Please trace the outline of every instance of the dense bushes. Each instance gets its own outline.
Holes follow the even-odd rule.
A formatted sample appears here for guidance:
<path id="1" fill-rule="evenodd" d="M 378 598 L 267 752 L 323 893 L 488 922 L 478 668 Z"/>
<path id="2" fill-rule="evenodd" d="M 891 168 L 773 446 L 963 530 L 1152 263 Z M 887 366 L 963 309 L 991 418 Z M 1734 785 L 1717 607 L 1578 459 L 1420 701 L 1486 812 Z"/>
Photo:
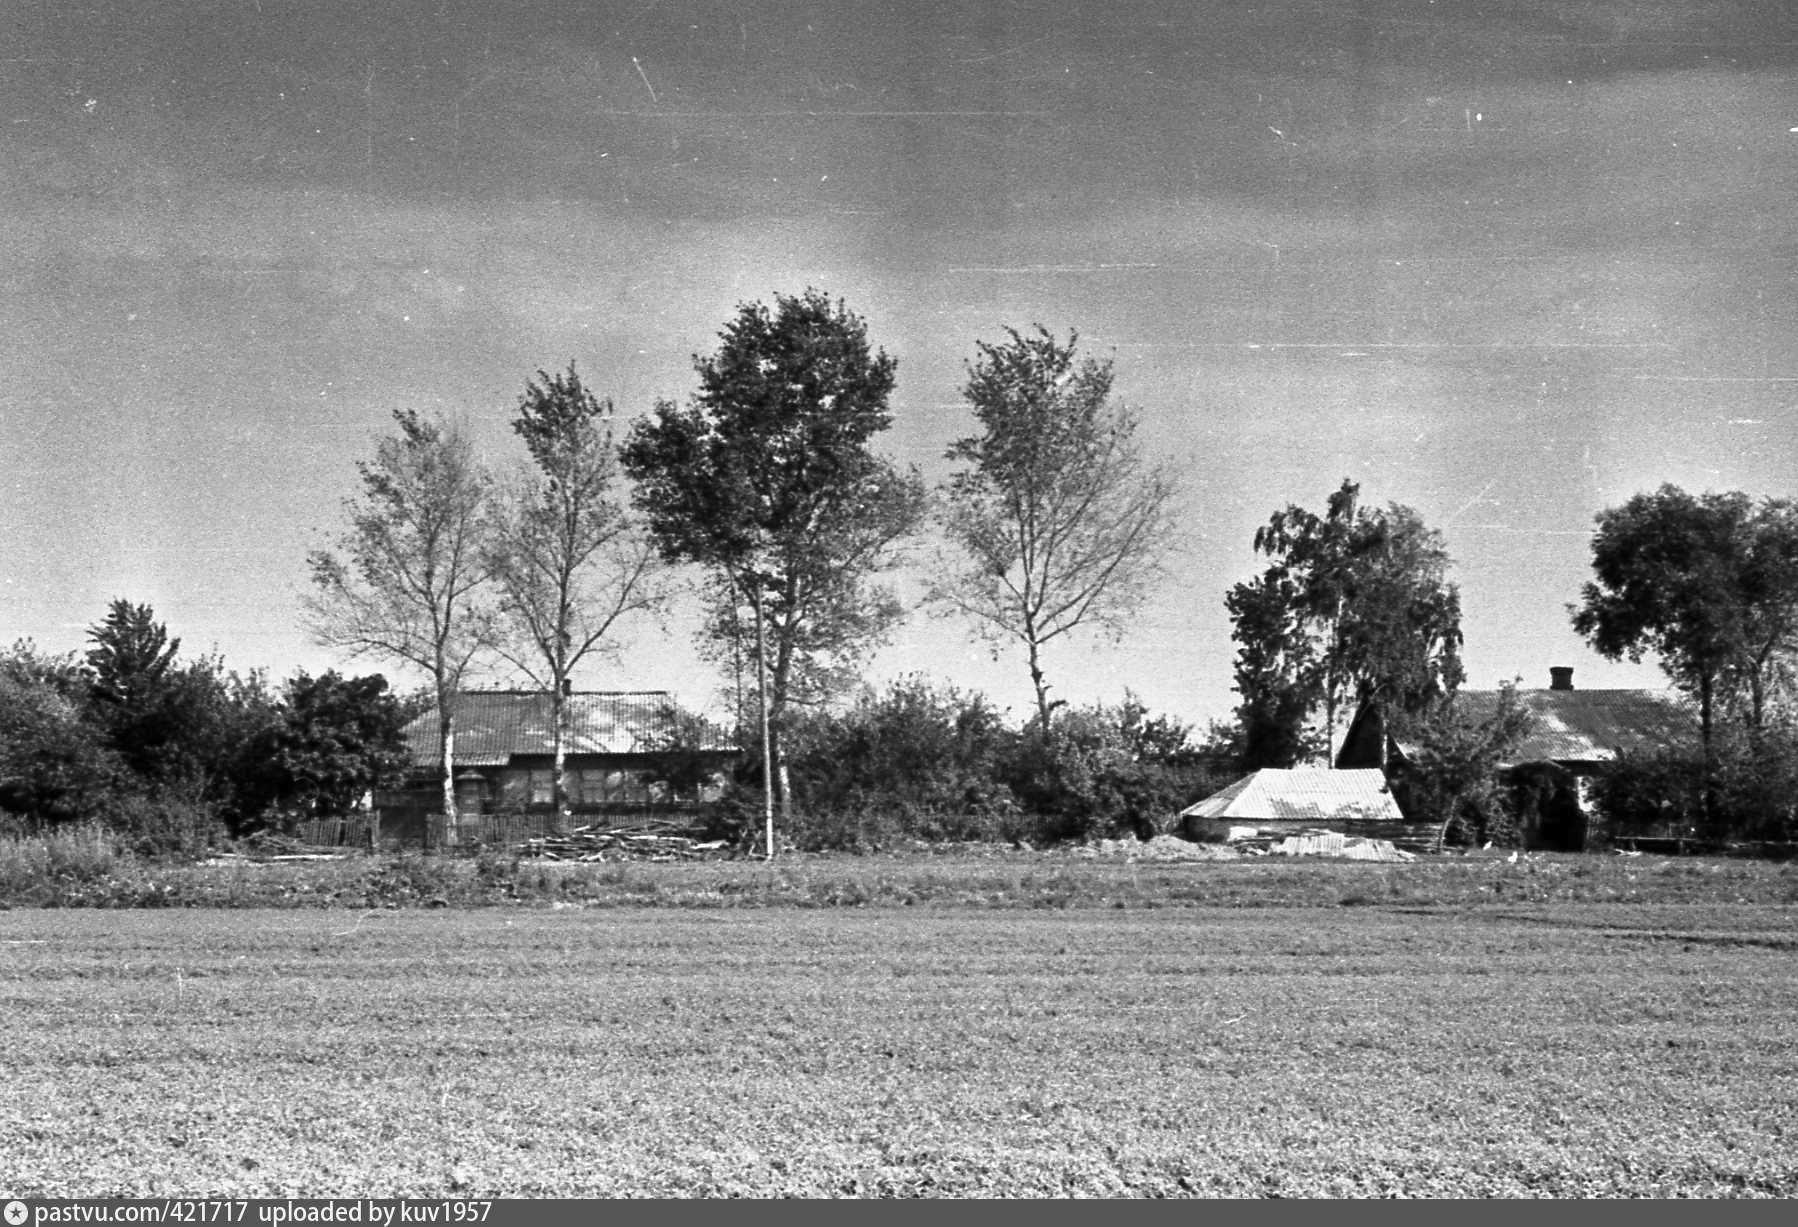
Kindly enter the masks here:
<path id="1" fill-rule="evenodd" d="M 790 719 L 786 735 L 796 809 L 782 824 L 783 835 L 798 847 L 876 849 L 904 841 L 994 840 L 1044 842 L 1132 833 L 1146 835 L 1166 827 L 1172 814 L 1228 779 L 1232 770 L 1191 744 L 1188 728 L 1164 717 L 1151 718 L 1138 700 L 1060 712 L 1048 739 L 1036 723 L 1010 728 L 986 699 L 914 677 L 894 682 L 884 692 L 865 691 L 842 711 L 812 713 Z M 759 794 L 754 755 L 727 812 L 739 826 L 753 825 Z"/>
<path id="2" fill-rule="evenodd" d="M 1613 838 L 1635 836 L 1679 837 L 1712 841 L 1741 840 L 1788 843 L 1798 839 L 1798 739 L 1792 726 L 1768 727 L 1754 738 L 1735 728 L 1718 738 L 1713 767 L 1708 774 L 1700 749 L 1621 757 L 1594 781 L 1591 797 L 1607 831 Z"/>
<path id="3" fill-rule="evenodd" d="M 25 640 L 0 654 L 0 834 L 55 832 L 75 824 L 96 823 L 132 851 L 146 855 L 196 855 L 227 837 L 248 834 L 289 812 L 342 813 L 363 792 L 405 768 L 399 735 L 404 713 L 380 676 L 345 680 L 330 672 L 316 680 L 301 674 L 276 696 L 260 676 L 229 673 L 215 656 L 179 661 L 178 644 L 145 606 L 115 600 L 105 621 L 90 630 L 91 649 L 84 657 L 47 655 Z"/>
<path id="4" fill-rule="evenodd" d="M 789 760 L 797 794 L 808 810 L 852 813 L 872 807 L 902 811 L 907 832 L 930 836 L 926 829 L 934 822 L 993 824 L 1015 814 L 1016 801 L 996 777 L 1011 738 L 999 715 L 980 695 L 967 696 L 952 688 L 938 690 L 920 678 L 895 682 L 884 694 L 865 692 L 841 714 L 819 713 L 795 722 L 789 734 Z"/>

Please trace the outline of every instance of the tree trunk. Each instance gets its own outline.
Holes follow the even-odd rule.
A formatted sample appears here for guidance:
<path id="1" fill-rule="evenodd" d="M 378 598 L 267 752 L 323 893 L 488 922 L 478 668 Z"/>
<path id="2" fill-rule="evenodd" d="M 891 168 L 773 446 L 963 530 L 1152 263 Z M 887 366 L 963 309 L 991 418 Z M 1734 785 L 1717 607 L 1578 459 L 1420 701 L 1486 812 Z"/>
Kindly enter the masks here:
<path id="1" fill-rule="evenodd" d="M 1766 687 L 1764 676 L 1766 660 L 1757 661 L 1749 679 L 1751 706 L 1749 735 L 1752 747 L 1757 756 L 1762 747 L 1765 715 Z"/>
<path id="2" fill-rule="evenodd" d="M 1040 664 L 1039 645 L 1033 635 L 1028 638 L 1028 664 L 1038 708 L 1041 735 L 1046 749 L 1050 742 L 1050 729 L 1051 711 L 1047 695 L 1048 688 Z"/>
<path id="3" fill-rule="evenodd" d="M 773 793 L 774 786 L 772 732 L 772 723 L 769 717 L 764 625 L 760 592 L 758 588 L 752 595 L 757 643 L 756 665 L 759 715 L 763 763 L 763 783 L 764 821 L 767 859 L 772 860 L 775 856 Z"/>
<path id="4" fill-rule="evenodd" d="M 1707 674 L 1700 678 L 1699 685 L 1703 786 L 1701 800 L 1701 820 L 1706 836 L 1710 834 L 1715 813 L 1717 787 L 1713 736 L 1714 678 Z"/>
<path id="5" fill-rule="evenodd" d="M 564 679 L 559 674 L 552 678 L 552 735 L 553 743 L 552 794 L 551 798 L 554 830 L 559 834 L 566 832 L 569 817 L 564 782 L 566 747 L 565 729 L 567 704 L 564 691 Z"/>
<path id="6" fill-rule="evenodd" d="M 793 808 L 789 776 L 784 750 L 784 720 L 793 664 L 791 623 L 779 628 L 776 663 L 771 673 L 771 693 L 769 703 L 769 736 L 782 822 L 790 824 Z M 793 595 L 789 586 L 787 609 L 794 608 Z"/>
<path id="7" fill-rule="evenodd" d="M 443 811 L 445 818 L 445 845 L 454 847 L 458 842 L 458 816 L 454 777 L 454 745 L 455 739 L 454 716 L 448 705 L 440 700 L 440 742 L 441 750 Z"/>
<path id="8" fill-rule="evenodd" d="M 777 708 L 770 712 L 767 728 L 768 750 L 773 773 L 772 785 L 777 802 L 782 823 L 790 823 L 792 816 L 792 799 L 790 789 L 790 780 L 781 731 L 781 709 Z"/>

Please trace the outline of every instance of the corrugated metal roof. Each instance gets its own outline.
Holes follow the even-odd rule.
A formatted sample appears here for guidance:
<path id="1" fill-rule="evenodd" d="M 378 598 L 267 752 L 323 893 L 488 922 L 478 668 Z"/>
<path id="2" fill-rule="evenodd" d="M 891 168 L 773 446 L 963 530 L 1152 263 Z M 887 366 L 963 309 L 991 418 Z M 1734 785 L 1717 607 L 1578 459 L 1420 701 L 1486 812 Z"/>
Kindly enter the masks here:
<path id="1" fill-rule="evenodd" d="M 1181 816 L 1246 821 L 1295 820 L 1321 823 L 1376 820 L 1402 821 L 1403 816 L 1387 787 L 1383 772 L 1378 769 L 1267 769 L 1255 772 L 1181 812 Z"/>
<path id="2" fill-rule="evenodd" d="M 1696 714 L 1673 694 L 1648 690 L 1518 690 L 1517 699 L 1533 715 L 1533 728 L 1511 757 L 1513 762 L 1603 762 L 1616 758 L 1619 751 L 1650 752 L 1692 743 L 1699 735 Z M 1476 721 L 1491 717 L 1497 710 L 1500 692 L 1459 690 L 1457 700 L 1466 716 Z"/>
<path id="3" fill-rule="evenodd" d="M 553 755 L 552 696 L 538 691 L 463 692 L 456 705 L 455 763 L 462 767 L 503 765 L 516 755 Z M 682 712 L 667 692 L 575 692 L 567 698 L 569 732 L 564 749 L 570 754 L 622 754 L 654 752 L 664 748 L 678 728 Z M 415 763 L 421 766 L 435 765 L 438 755 L 438 717 L 434 708 L 407 725 L 405 735 Z M 723 730 L 703 720 L 687 731 L 699 734 L 696 749 L 729 752 L 737 749 Z"/>

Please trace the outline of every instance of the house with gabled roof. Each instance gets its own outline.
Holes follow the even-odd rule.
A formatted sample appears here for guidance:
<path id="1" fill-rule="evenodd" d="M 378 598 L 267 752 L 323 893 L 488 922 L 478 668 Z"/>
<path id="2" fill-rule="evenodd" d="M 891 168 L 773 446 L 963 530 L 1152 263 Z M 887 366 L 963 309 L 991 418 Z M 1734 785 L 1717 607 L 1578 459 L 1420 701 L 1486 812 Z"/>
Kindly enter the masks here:
<path id="1" fill-rule="evenodd" d="M 689 809 L 720 796 L 729 771 L 742 751 L 719 726 L 685 711 L 664 691 L 609 692 L 571 691 L 564 695 L 564 792 L 571 814 L 586 822 Z M 538 690 L 465 691 L 456 697 L 453 767 L 459 812 L 467 816 L 546 814 L 552 809 L 555 741 L 552 695 Z M 441 771 L 438 715 L 434 706 L 410 722 L 403 731 L 414 769 L 406 787 L 378 797 L 384 831 L 441 809 Z"/>
<path id="2" fill-rule="evenodd" d="M 1548 689 L 1516 690 L 1516 701 L 1531 716 L 1530 729 L 1514 749 L 1508 766 L 1540 762 L 1555 763 L 1578 776 L 1589 777 L 1622 754 L 1638 754 L 1672 750 L 1691 745 L 1699 732 L 1696 720 L 1690 708 L 1671 692 L 1637 689 L 1576 690 L 1571 667 L 1551 668 L 1551 685 Z M 1497 713 L 1501 692 L 1460 690 L 1456 698 L 1469 719 L 1484 720 Z"/>
<path id="3" fill-rule="evenodd" d="M 1547 689 L 1515 689 L 1515 701 L 1530 717 L 1528 729 L 1501 765 L 1517 797 L 1526 798 L 1523 837 L 1528 845 L 1576 850 L 1590 841 L 1589 782 L 1620 756 L 1673 752 L 1697 744 L 1698 721 L 1689 704 L 1673 692 L 1642 689 L 1579 690 L 1574 687 L 1572 667 L 1552 667 Z M 1403 796 L 1403 772 L 1416 747 L 1386 735 L 1376 709 L 1370 706 L 1356 716 L 1336 761 L 1342 767 L 1384 766 Z M 1497 715 L 1504 691 L 1461 689 L 1455 693 L 1458 713 L 1475 723 Z"/>

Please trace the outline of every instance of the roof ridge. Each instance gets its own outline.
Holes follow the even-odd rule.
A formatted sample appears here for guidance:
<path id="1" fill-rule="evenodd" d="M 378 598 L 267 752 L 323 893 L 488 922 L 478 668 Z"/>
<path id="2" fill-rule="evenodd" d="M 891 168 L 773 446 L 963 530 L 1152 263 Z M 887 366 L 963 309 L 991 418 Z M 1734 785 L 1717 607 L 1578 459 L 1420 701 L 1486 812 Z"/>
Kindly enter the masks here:
<path id="1" fill-rule="evenodd" d="M 1674 686 L 1660 688 L 1642 687 L 1581 687 L 1574 689 L 1556 689 L 1548 687 L 1517 688 L 1512 692 L 1518 695 L 1572 695 L 1614 693 L 1624 693 L 1660 696 L 1680 693 Z M 1462 687 L 1453 692 L 1454 695 L 1497 695 L 1505 692 L 1505 688 L 1478 688 Z"/>
<path id="2" fill-rule="evenodd" d="M 460 696 L 508 696 L 541 697 L 553 694 L 552 688 L 498 688 L 494 689 L 467 689 L 456 692 Z M 673 692 L 666 690 L 574 690 L 568 693 L 569 697 L 583 696 L 595 697 L 657 696 L 670 698 Z"/>

